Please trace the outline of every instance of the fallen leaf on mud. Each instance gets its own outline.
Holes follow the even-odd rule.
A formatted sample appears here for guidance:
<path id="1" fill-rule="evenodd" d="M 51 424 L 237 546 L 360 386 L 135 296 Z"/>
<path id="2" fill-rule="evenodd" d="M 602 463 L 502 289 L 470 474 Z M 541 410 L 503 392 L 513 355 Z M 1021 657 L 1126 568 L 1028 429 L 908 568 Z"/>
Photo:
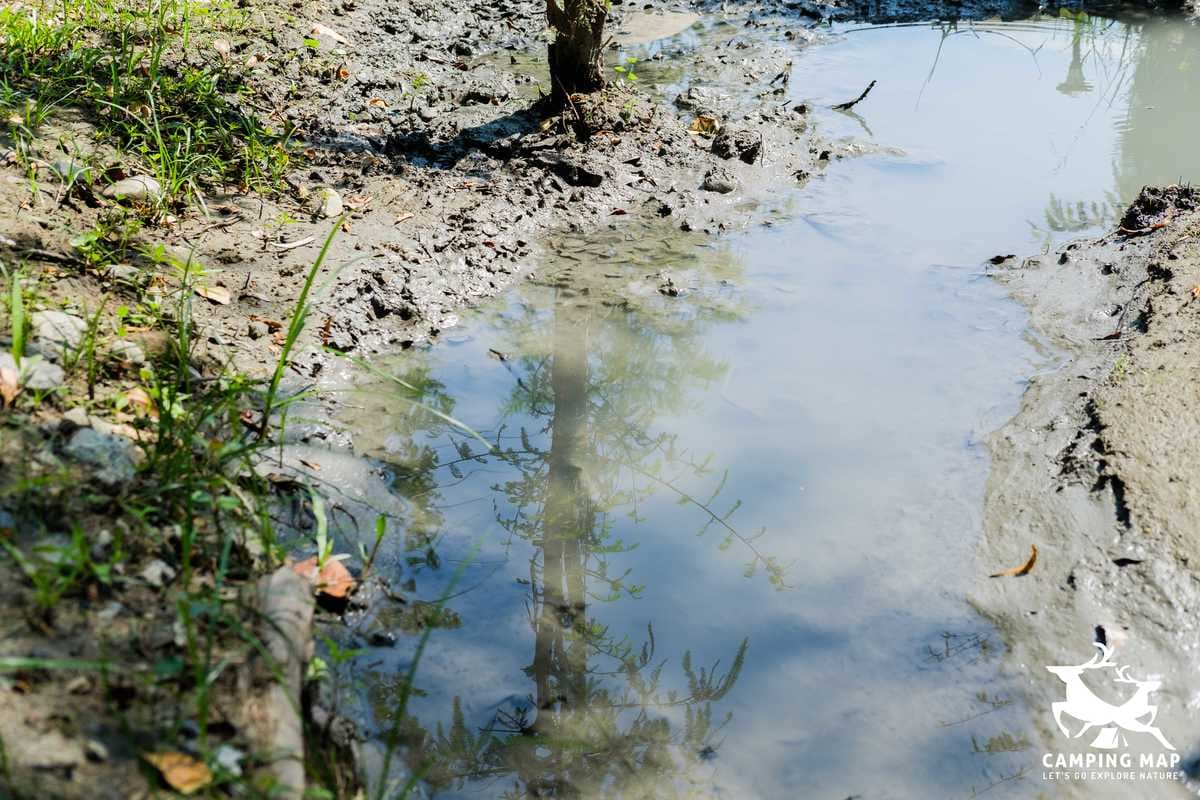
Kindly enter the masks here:
<path id="1" fill-rule="evenodd" d="M 286 251 L 309 245 L 315 241 L 315 237 L 311 235 L 291 242 L 272 242 L 271 246 L 280 251 Z"/>
<path id="2" fill-rule="evenodd" d="M 8 408 L 13 402 L 15 398 L 20 391 L 20 378 L 18 373 L 14 368 L 7 366 L 0 366 L 0 399 L 4 408 Z"/>
<path id="3" fill-rule="evenodd" d="M 248 319 L 265 324 L 270 332 L 276 332 L 282 330 L 284 326 L 282 322 L 270 318 L 266 318 L 258 315 L 250 315 Z"/>
<path id="4" fill-rule="evenodd" d="M 293 565 L 293 570 L 302 577 L 312 582 L 318 593 L 337 599 L 345 598 L 354 587 L 355 580 L 343 563 L 336 557 L 327 559 L 323 568 L 318 569 L 318 560 L 315 556 Z"/>
<path id="5" fill-rule="evenodd" d="M 349 40 L 332 28 L 320 23 L 315 23 L 311 30 L 311 34 L 319 36 L 326 36 L 339 43 L 348 44 Z"/>
<path id="6" fill-rule="evenodd" d="M 1038 549 L 1036 545 L 1031 545 L 1031 552 L 1027 561 L 1021 565 L 988 576 L 993 578 L 1000 577 L 1014 577 L 1023 576 L 1029 573 L 1033 568 L 1037 560 L 1038 554 Z"/>
<path id="7" fill-rule="evenodd" d="M 168 784 L 174 789 L 185 795 L 191 794 L 209 785 L 212 781 L 212 774 L 204 763 L 188 755 L 177 752 L 167 752 L 163 753 L 144 753 L 143 758 L 157 769 Z"/>
<path id="8" fill-rule="evenodd" d="M 706 115 L 699 115 L 693 121 L 689 127 L 690 132 L 702 134 L 712 134 L 716 132 L 719 126 L 718 122 L 714 117 Z"/>
<path id="9" fill-rule="evenodd" d="M 211 301 L 222 305 L 226 305 L 230 304 L 232 297 L 230 290 L 221 286 L 214 285 L 212 286 L 194 286 L 195 293 Z"/>
<path id="10" fill-rule="evenodd" d="M 386 108 L 388 105 L 384 98 L 376 97 L 369 100 L 368 104 L 370 107 L 381 108 Z"/>

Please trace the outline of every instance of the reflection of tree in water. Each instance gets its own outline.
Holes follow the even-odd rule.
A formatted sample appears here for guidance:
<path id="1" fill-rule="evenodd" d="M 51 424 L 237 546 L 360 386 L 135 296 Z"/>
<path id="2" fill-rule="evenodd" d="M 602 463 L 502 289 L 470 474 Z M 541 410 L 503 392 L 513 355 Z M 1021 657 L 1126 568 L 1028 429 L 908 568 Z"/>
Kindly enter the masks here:
<path id="1" fill-rule="evenodd" d="M 1114 186 L 1100 202 L 1066 201 L 1052 193 L 1045 211 L 1045 230 L 1034 223 L 1034 231 L 1050 242 L 1054 233 L 1111 228 L 1144 185 L 1194 179 L 1200 172 L 1200 157 L 1194 144 L 1194 133 L 1200 125 L 1200 29 L 1178 20 L 1154 19 L 1121 25 L 1081 13 L 1073 14 L 1072 55 L 1065 79 L 1056 87 L 1065 94 L 1078 94 L 1095 90 L 1097 115 L 1115 104 L 1122 104 L 1127 110 L 1117 124 L 1117 154 L 1113 165 Z M 1097 84 L 1088 79 L 1089 70 Z"/>
<path id="2" fill-rule="evenodd" d="M 1119 131 L 1119 153 L 1116 168 L 1117 189 L 1124 203 L 1131 202 L 1145 183 L 1160 183 L 1196 179 L 1200 173 L 1200 157 L 1196 145 L 1196 131 L 1200 129 L 1200 28 L 1179 20 L 1159 19 L 1147 21 L 1137 26 L 1137 48 L 1131 60 L 1134 66 L 1129 91 L 1127 118 Z"/>
<path id="3" fill-rule="evenodd" d="M 677 670 L 658 654 L 652 622 L 641 643 L 616 635 L 589 613 L 591 603 L 638 597 L 643 590 L 628 572 L 613 571 L 611 558 L 634 548 L 615 536 L 615 523 L 624 516 L 636 523 L 649 496 L 666 488 L 705 512 L 707 525 L 728 526 L 725 547 L 741 538 L 751 554 L 748 572 L 762 569 L 774 585 L 782 585 L 782 568 L 729 526 L 729 518 L 674 487 L 708 474 L 709 464 L 683 449 L 673 434 L 655 431 L 656 418 L 686 409 L 690 392 L 724 377 L 726 366 L 704 353 L 698 334 L 715 318 L 733 316 L 729 309 L 664 300 L 656 294 L 632 302 L 598 289 L 554 289 L 551 320 L 532 308 L 507 320 L 508 333 L 521 357 L 508 363 L 516 381 L 506 411 L 528 422 L 500 454 L 516 474 L 495 488 L 506 500 L 497 504 L 497 517 L 510 536 L 530 543 L 528 618 L 533 636 L 532 662 L 524 670 L 533 684 L 528 704 L 501 708 L 484 731 L 471 730 L 456 697 L 449 727 L 424 732 L 415 720 L 405 720 L 408 765 L 436 792 L 481 779 L 513 779 L 507 797 L 697 797 L 707 795 L 700 769 L 716 752 L 721 721 L 712 707 L 734 687 L 747 653 L 748 640 L 732 646 L 723 664 L 697 668 L 688 652 L 681 655 Z M 673 688 L 681 672 L 687 687 Z M 567 278 L 560 285 L 578 285 L 579 278 Z"/>

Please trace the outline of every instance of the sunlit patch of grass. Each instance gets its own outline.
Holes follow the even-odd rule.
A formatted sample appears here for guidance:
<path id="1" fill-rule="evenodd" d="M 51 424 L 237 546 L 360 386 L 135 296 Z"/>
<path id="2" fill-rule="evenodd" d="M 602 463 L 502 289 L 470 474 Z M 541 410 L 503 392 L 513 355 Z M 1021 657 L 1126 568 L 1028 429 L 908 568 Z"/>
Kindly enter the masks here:
<path id="1" fill-rule="evenodd" d="M 204 186 L 231 182 L 253 190 L 276 189 L 291 157 L 287 133 L 270 129 L 236 100 L 245 87 L 241 73 L 216 58 L 200 67 L 179 57 L 196 45 L 195 21 L 220 28 L 221 15 L 230 15 L 230 28 L 244 24 L 232 3 L 202 6 L 191 0 L 134 0 L 67 0 L 58 3 L 18 4 L 0 9 L 0 110 L 19 153 L 55 108 L 72 106 L 91 116 L 102 137 L 124 150 L 136 164 L 158 180 L 167 199 L 178 202 L 193 198 L 202 202 Z"/>

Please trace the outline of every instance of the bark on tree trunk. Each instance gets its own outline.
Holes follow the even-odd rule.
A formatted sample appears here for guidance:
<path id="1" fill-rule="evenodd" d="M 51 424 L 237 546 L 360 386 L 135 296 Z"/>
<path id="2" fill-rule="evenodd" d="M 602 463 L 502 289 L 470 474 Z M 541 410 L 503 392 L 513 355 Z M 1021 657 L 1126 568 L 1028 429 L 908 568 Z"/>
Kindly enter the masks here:
<path id="1" fill-rule="evenodd" d="M 565 105 L 570 94 L 594 92 L 605 85 L 602 60 L 604 28 L 608 11 L 607 0 L 547 0 L 547 19 L 555 34 L 555 39 L 549 44 L 548 59 L 552 84 L 552 100 L 559 105 Z"/>

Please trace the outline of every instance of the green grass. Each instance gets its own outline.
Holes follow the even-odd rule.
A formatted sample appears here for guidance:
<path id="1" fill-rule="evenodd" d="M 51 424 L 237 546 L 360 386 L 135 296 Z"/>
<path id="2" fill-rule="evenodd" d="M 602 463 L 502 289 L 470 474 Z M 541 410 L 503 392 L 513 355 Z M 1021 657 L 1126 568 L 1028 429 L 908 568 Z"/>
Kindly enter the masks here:
<path id="1" fill-rule="evenodd" d="M 20 271 L 14 271 L 9 276 L 9 324 L 12 341 L 10 349 L 14 360 L 19 370 L 27 344 L 28 326 L 25 311 L 22 283 L 22 275 Z"/>
<path id="2" fill-rule="evenodd" d="M 248 189 L 272 190 L 278 187 L 290 159 L 287 135 L 264 124 L 239 101 L 247 89 L 240 71 L 214 56 L 201 66 L 180 57 L 198 49 L 201 37 L 193 25 L 202 21 L 205 35 L 222 27 L 222 16 L 230 17 L 229 27 L 237 27 L 237 9 L 231 4 L 203 5 L 191 0 L 46 0 L 35 14 L 30 7 L 0 8 L 0 112 L 7 121 L 9 134 L 30 165 L 29 142 L 56 109 L 74 107 L 96 126 L 101 138 L 119 147 L 136 168 L 156 177 L 169 204 L 192 198 L 203 204 L 203 187 L 233 182 Z"/>

